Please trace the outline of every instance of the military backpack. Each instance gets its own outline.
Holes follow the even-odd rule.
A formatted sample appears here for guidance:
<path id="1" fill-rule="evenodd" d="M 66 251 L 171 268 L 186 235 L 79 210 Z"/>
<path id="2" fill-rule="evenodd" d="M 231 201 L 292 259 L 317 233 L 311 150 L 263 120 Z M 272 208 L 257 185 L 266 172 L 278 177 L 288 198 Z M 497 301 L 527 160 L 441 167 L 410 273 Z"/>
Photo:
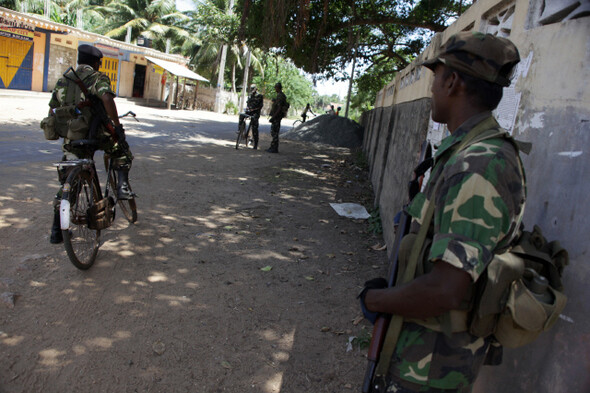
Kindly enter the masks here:
<path id="1" fill-rule="evenodd" d="M 80 87 L 76 81 L 78 76 L 75 72 L 71 71 L 64 74 L 62 80 L 65 80 L 66 86 L 66 91 L 64 100 L 62 106 L 53 109 L 51 114 L 42 120 L 40 126 L 44 131 L 45 138 L 49 140 L 56 140 L 62 137 L 72 140 L 87 139 L 92 118 L 92 114 L 89 100 L 81 101 L 82 92 Z M 98 78 L 94 78 L 94 85 L 98 80 Z M 86 76 L 82 79 L 93 79 Z M 88 86 L 88 91 L 92 88 Z"/>

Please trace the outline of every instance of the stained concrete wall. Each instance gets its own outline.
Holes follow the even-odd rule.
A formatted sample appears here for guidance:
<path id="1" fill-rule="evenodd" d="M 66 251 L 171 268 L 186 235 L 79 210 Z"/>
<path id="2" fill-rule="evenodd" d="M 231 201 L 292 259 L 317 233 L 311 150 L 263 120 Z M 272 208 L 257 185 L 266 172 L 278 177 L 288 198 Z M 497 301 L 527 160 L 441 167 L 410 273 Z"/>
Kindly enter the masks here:
<path id="1" fill-rule="evenodd" d="M 77 49 L 54 44 L 50 44 L 50 50 L 47 78 L 47 85 L 48 91 L 52 91 L 54 89 L 55 85 L 69 67 L 76 67 L 77 61 Z"/>
<path id="2" fill-rule="evenodd" d="M 434 37 L 429 47 L 409 66 L 381 91 L 376 100 L 376 108 L 363 116 L 365 135 L 363 150 L 369 157 L 371 179 L 376 193 L 375 204 L 379 206 L 384 227 L 384 238 L 390 249 L 393 242 L 392 217 L 405 201 L 411 170 L 416 163 L 420 142 L 426 138 L 435 145 L 448 134 L 445 126 L 431 122 L 428 106 L 432 73 L 418 65 L 453 34 L 465 30 L 486 32 L 510 38 L 519 49 L 522 59 L 511 86 L 504 90 L 504 98 L 495 114 L 503 127 L 510 131 L 516 139 L 534 143 L 531 154 L 523 157 L 527 180 L 528 197 L 524 221 L 528 229 L 538 223 L 549 240 L 559 239 L 570 255 L 570 264 L 565 271 L 563 280 L 569 300 L 561 317 L 551 331 L 545 333 L 533 344 L 515 350 L 505 350 L 503 366 L 485 367 L 476 382 L 474 393 L 491 393 L 534 392 L 541 393 L 590 392 L 590 304 L 590 266 L 587 262 L 590 227 L 586 215 L 590 210 L 587 179 L 590 166 L 590 7 L 590 1 L 548 0 L 518 0 L 512 1 L 480 0 L 444 32 Z"/>

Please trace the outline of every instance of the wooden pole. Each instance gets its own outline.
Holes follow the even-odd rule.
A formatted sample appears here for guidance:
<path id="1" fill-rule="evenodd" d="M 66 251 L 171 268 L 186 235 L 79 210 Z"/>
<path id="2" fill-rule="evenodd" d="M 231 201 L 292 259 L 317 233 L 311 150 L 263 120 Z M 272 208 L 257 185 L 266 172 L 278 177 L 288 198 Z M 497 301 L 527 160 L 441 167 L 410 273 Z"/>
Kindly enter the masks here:
<path id="1" fill-rule="evenodd" d="M 194 110 L 196 107 L 197 94 L 199 82 L 198 80 L 195 80 L 195 87 L 193 100 L 192 109 Z"/>

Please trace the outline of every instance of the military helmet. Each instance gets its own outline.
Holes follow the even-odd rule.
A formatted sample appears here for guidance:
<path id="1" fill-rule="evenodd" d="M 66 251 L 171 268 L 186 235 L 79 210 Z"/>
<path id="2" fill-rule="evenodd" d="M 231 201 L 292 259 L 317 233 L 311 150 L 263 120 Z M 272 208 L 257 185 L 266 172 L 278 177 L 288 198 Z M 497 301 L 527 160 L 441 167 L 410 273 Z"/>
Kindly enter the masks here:
<path id="1" fill-rule="evenodd" d="M 515 45 L 508 39 L 478 32 L 461 32 L 450 37 L 433 58 L 426 61 L 421 64 L 433 70 L 439 62 L 459 72 L 506 87 L 510 85 L 510 76 L 514 67 L 520 60 L 519 52 Z"/>

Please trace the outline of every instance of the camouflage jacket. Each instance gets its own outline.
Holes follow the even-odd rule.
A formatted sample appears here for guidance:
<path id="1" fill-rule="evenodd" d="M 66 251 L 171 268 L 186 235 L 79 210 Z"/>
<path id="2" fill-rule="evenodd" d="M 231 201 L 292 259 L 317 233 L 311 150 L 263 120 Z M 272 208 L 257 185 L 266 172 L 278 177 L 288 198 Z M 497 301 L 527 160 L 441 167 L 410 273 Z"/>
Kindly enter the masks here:
<path id="1" fill-rule="evenodd" d="M 448 263 L 467 272 L 475 283 L 492 258 L 495 252 L 507 246 L 518 231 L 524 210 L 526 194 L 526 182 L 523 167 L 517 150 L 511 141 L 502 136 L 477 142 L 458 152 L 453 152 L 470 130 L 485 120 L 499 129 L 490 112 L 473 116 L 451 135 L 443 140 L 435 156 L 435 164 L 428 183 L 423 192 L 415 197 L 408 210 L 414 223 L 420 224 L 424 217 L 429 200 L 434 200 L 435 208 L 433 219 L 432 243 L 426 263 Z M 487 352 L 491 340 L 473 336 L 467 332 L 454 333 L 448 336 L 414 323 L 405 323 L 394 354 L 390 371 L 396 377 L 414 383 L 440 389 L 455 389 L 471 385 L 474 381 Z M 432 195 L 438 182 L 436 195 Z"/>
<path id="2" fill-rule="evenodd" d="M 278 92 L 276 98 L 273 102 L 270 113 L 271 118 L 270 120 L 271 122 L 276 121 L 278 121 L 283 118 L 283 109 L 287 102 L 287 100 L 286 95 L 282 92 Z"/>
<path id="3" fill-rule="evenodd" d="M 97 95 L 99 97 L 106 93 L 115 94 L 111 89 L 110 80 L 108 76 L 100 72 L 96 71 L 89 65 L 82 64 L 76 69 L 76 73 L 84 83 L 90 93 Z M 75 90 L 80 88 L 75 83 L 62 76 L 57 82 L 52 94 L 49 106 L 53 108 L 75 104 L 75 102 L 67 102 L 68 92 L 70 97 L 74 97 L 77 95 L 75 91 L 69 91 L 69 89 Z M 84 93 L 80 92 L 79 102 L 86 100 Z M 67 74 L 71 79 L 75 79 L 74 74 Z"/>
<path id="4" fill-rule="evenodd" d="M 254 93 L 249 96 L 247 100 L 247 107 L 249 114 L 258 114 L 260 113 L 263 106 L 263 95 L 258 93 Z"/>

